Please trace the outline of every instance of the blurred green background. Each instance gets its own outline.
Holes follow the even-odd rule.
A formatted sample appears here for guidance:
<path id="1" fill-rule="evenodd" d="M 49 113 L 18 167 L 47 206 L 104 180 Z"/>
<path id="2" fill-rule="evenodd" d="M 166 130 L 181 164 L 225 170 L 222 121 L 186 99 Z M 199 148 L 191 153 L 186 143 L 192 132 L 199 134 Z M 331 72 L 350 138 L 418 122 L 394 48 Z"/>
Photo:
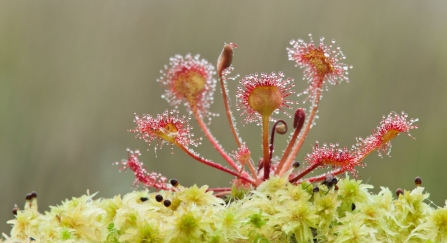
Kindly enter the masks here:
<path id="1" fill-rule="evenodd" d="M 193 161 L 176 148 L 172 155 L 168 146 L 154 154 L 154 150 L 125 130 L 133 128 L 133 112 L 154 114 L 162 113 L 169 105 L 160 97 L 164 90 L 156 81 L 163 67 L 174 54 L 198 53 L 214 64 L 225 41 L 238 43 L 234 60 L 235 72 L 243 76 L 255 72 L 283 71 L 287 76 L 295 78 L 298 92 L 305 88 L 301 71 L 286 57 L 290 39 L 302 38 L 308 41 L 308 33 L 313 33 L 315 40 L 324 35 L 328 44 L 334 37 L 347 57 L 345 63 L 354 66 L 349 75 L 351 82 L 333 86 L 324 94 L 317 122 L 297 159 L 301 161 L 316 140 L 351 146 L 358 136 L 366 137 L 390 111 L 405 111 L 412 117 L 420 118 L 420 128 L 411 133 L 417 140 L 402 135 L 393 141 L 392 157 L 380 158 L 375 154 L 366 159 L 367 167 L 359 169 L 360 178 L 378 187 L 413 189 L 415 176 L 420 176 L 433 201 L 442 207 L 446 198 L 446 181 L 447 87 L 447 18 L 445 1 L 189 1 L 19 1 L 3 1 L 0 5 L 0 232 L 10 232 L 6 221 L 13 218 L 11 210 L 16 202 L 23 209 L 25 194 L 34 190 L 38 193 L 40 211 L 47 211 L 49 205 L 56 205 L 66 198 L 99 191 L 98 197 L 108 197 L 129 192 L 133 178 L 132 172 L 120 173 L 112 163 L 127 157 L 126 148 L 140 149 L 147 169 L 178 179 L 185 185 L 229 186 L 231 177 Z M 211 129 L 228 152 L 235 149 L 223 112 L 220 91 L 211 110 L 222 115 L 213 119 Z M 239 131 L 250 147 L 255 158 L 261 156 L 260 128 L 252 123 L 244 127 L 239 123 Z M 197 150 L 204 157 L 223 162 L 205 140 Z M 287 137 L 277 137 L 277 152 L 285 147 Z M 229 86 L 233 99 L 238 81 L 232 81 Z M 194 135 L 202 136 L 200 130 L 195 126 Z"/>

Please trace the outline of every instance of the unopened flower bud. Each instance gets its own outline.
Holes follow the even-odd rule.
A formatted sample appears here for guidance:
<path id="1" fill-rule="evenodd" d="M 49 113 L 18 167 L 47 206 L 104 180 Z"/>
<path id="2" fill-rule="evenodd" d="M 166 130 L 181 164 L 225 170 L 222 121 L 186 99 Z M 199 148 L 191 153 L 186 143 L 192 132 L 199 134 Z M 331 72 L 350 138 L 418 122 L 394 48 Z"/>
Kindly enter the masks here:
<path id="1" fill-rule="evenodd" d="M 275 131 L 280 134 L 285 134 L 287 131 L 287 126 L 283 124 L 280 124 L 275 127 Z"/>
<path id="2" fill-rule="evenodd" d="M 302 130 L 301 129 L 305 121 L 305 113 L 303 109 L 302 108 L 298 108 L 295 112 L 294 118 L 293 127 L 298 130 Z"/>
<path id="3" fill-rule="evenodd" d="M 17 206 L 16 204 L 12 210 L 13 215 L 17 215 L 17 213 L 19 209 Z"/>
<path id="4" fill-rule="evenodd" d="M 335 185 L 338 183 L 337 177 L 336 179 L 335 176 L 332 180 L 332 184 Z"/>
<path id="5" fill-rule="evenodd" d="M 156 201 L 158 202 L 162 202 L 163 200 L 163 196 L 159 194 L 155 196 Z"/>
<path id="6" fill-rule="evenodd" d="M 163 204 L 164 204 L 165 207 L 169 207 L 171 205 L 171 201 L 169 200 L 164 200 Z"/>
<path id="7" fill-rule="evenodd" d="M 415 178 L 415 183 L 416 187 L 417 187 L 421 186 L 422 182 L 422 180 L 419 176 Z"/>
<path id="8" fill-rule="evenodd" d="M 337 182 L 336 178 L 331 174 L 327 174 L 325 178 L 325 179 L 322 184 L 325 185 L 329 188 L 336 184 Z M 333 183 L 334 181 L 335 178 L 335 183 Z"/>
<path id="9" fill-rule="evenodd" d="M 217 70 L 219 77 L 222 77 L 222 72 L 226 69 L 231 66 L 232 61 L 233 57 L 233 49 L 237 47 L 237 45 L 232 43 L 228 43 L 230 44 L 225 44 L 221 53 L 218 59 L 217 64 Z"/>
<path id="10" fill-rule="evenodd" d="M 170 182 L 171 185 L 175 187 L 176 187 L 180 184 L 179 183 L 177 179 L 171 179 Z"/>

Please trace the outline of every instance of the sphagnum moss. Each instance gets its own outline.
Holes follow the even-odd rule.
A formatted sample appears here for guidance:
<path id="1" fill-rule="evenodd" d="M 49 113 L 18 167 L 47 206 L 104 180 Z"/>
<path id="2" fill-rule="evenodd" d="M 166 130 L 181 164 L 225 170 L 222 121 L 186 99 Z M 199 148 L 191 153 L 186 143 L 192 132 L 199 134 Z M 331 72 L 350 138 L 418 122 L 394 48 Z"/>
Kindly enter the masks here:
<path id="1" fill-rule="evenodd" d="M 335 42 L 325 46 L 323 37 L 317 46 L 310 35 L 310 43 L 300 39 L 291 41 L 292 47 L 287 48 L 289 60 L 303 70 L 303 79 L 310 85 L 297 95 L 305 97 L 303 103 L 310 102 L 310 109 L 295 108 L 288 145 L 278 157 L 274 157 L 274 134 L 288 134 L 287 122 L 274 118 L 278 112 L 294 108 L 298 102 L 291 98 L 294 93 L 294 80 L 279 72 L 249 74 L 240 80 L 236 97 L 236 109 L 244 117 L 244 125 L 254 122 L 262 126 L 261 139 L 262 153 L 249 147 L 238 134 L 227 91 L 228 80 L 239 77 L 229 77 L 235 68 L 231 65 L 235 43 L 225 44 L 216 67 L 198 55 L 174 56 L 157 81 L 166 87 L 166 92 L 162 97 L 175 106 L 184 104 L 189 114 L 194 117 L 205 136 L 229 167 L 202 157 L 192 149 L 200 144 L 201 139 L 194 137 L 188 116 L 181 115 L 177 107 L 158 115 L 135 115 L 136 128 L 131 130 L 141 139 L 150 144 L 156 142 L 156 150 L 165 144 L 175 147 L 199 162 L 234 176 L 231 187 L 213 188 L 195 185 L 187 188 L 175 180 L 147 170 L 139 159 L 139 151 L 129 151 L 128 159 L 117 163 L 121 170 L 131 169 L 135 174 L 134 189 L 140 184 L 155 191 L 134 191 L 123 197 L 119 195 L 109 199 L 96 199 L 90 194 L 68 200 L 44 213 L 39 212 L 37 206 L 37 193 L 27 194 L 24 210 L 14 207 L 15 219 L 8 221 L 13 227 L 9 235 L 3 234 L 3 242 L 209 242 L 447 242 L 447 207 L 438 207 L 429 201 L 419 177 L 415 179 L 416 188 L 410 191 L 398 189 L 394 198 L 389 189 L 383 187 L 377 195 L 368 191 L 374 187 L 349 177 L 357 175 L 357 168 L 365 166 L 364 159 L 375 151 L 381 155 L 390 153 L 392 139 L 401 133 L 411 136 L 410 131 L 417 128 L 416 119 L 409 119 L 407 114 L 392 112 L 383 118 L 370 136 L 356 139 L 356 143 L 350 147 L 341 146 L 337 143 L 316 143 L 311 152 L 298 162 L 296 158 L 315 120 L 322 95 L 330 86 L 349 81 L 348 70 L 353 67 L 343 63 L 345 56 Z M 234 138 L 235 146 L 230 154 L 223 149 L 208 127 L 214 114 L 209 111 L 217 84 L 216 72 L 220 83 L 229 130 Z M 309 173 L 322 168 L 327 172 L 308 177 Z M 251 158 L 256 152 L 259 157 Z"/>
<path id="2" fill-rule="evenodd" d="M 278 177 L 273 177 L 266 181 L 239 200 L 232 200 L 228 203 L 207 193 L 200 193 L 200 188 L 179 186 L 177 192 L 163 191 L 156 192 L 140 191 L 131 192 L 123 197 L 119 196 L 109 199 L 93 199 L 91 195 L 86 195 L 63 202 L 61 206 L 51 207 L 50 212 L 40 213 L 33 207 L 17 211 L 16 219 L 7 222 L 14 226 L 10 236 L 4 235 L 4 242 L 314 242 L 391 242 L 447 242 L 447 206 L 439 209 L 427 200 L 428 196 L 421 186 L 393 198 L 389 189 L 383 188 L 377 195 L 367 191 L 373 187 L 345 176 L 332 188 L 320 184 L 318 192 L 309 191 L 305 183 L 297 185 L 288 184 L 276 190 L 269 190 L 278 186 Z M 163 195 L 170 200 L 177 202 L 177 208 L 167 207 L 155 199 L 157 195 Z M 193 200 L 186 195 L 193 194 Z"/>

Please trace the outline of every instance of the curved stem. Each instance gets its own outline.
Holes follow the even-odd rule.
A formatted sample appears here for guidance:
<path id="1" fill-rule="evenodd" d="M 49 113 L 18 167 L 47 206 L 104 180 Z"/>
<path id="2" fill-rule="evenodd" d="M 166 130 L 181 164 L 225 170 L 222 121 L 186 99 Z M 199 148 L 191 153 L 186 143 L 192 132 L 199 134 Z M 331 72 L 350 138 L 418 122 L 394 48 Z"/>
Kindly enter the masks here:
<path id="1" fill-rule="evenodd" d="M 298 141 L 293 148 L 285 163 L 280 172 L 279 175 L 283 175 L 290 167 L 293 162 L 293 161 L 303 144 L 309 132 L 315 118 L 315 117 L 320 99 L 321 93 L 321 89 L 318 89 L 316 94 L 315 99 L 313 102 L 312 109 L 308 120 L 301 136 Z"/>
<path id="2" fill-rule="evenodd" d="M 230 165 L 230 166 L 236 170 L 238 170 L 238 168 L 236 164 L 231 158 L 224 150 L 218 142 L 214 137 L 209 130 L 207 126 L 204 122 L 201 115 L 197 109 L 193 107 L 193 112 L 194 116 L 200 127 L 206 136 L 213 146 L 219 153 Z"/>
<path id="3" fill-rule="evenodd" d="M 288 126 L 287 128 L 287 123 L 283 120 L 277 120 L 274 124 L 272 130 L 270 140 L 270 145 L 271 149 L 270 160 L 272 157 L 272 155 L 274 147 L 274 140 L 275 134 L 276 132 L 280 134 L 285 134 L 287 132 Z M 284 125 L 284 129 L 280 131 L 281 130 L 277 130 L 277 127 L 279 123 L 282 123 Z"/>
<path id="4" fill-rule="evenodd" d="M 175 144 L 187 154 L 196 160 L 204 164 L 215 168 L 220 170 L 237 177 L 252 184 L 252 185 L 256 186 L 256 184 L 253 180 L 252 178 L 247 178 L 241 175 L 237 172 L 229 169 L 221 165 L 205 159 L 199 156 L 180 144 L 176 143 Z"/>
<path id="5" fill-rule="evenodd" d="M 220 83 L 222 91 L 223 99 L 225 107 L 226 113 L 227 118 L 230 126 L 231 131 L 236 142 L 239 149 L 242 146 L 241 141 L 238 135 L 234 125 L 234 119 L 233 117 L 229 106 L 228 97 L 224 81 L 223 77 L 220 77 Z"/>
<path id="6" fill-rule="evenodd" d="M 269 151 L 269 159 L 271 162 L 274 150 L 274 142 L 275 134 L 276 132 L 280 134 L 284 134 L 286 133 L 288 129 L 287 124 L 284 120 L 277 120 L 274 124 L 272 128 L 270 140 Z M 282 130 L 277 130 L 277 125 L 281 123 L 284 125 L 284 129 Z"/>
<path id="7" fill-rule="evenodd" d="M 279 174 L 283 167 L 287 159 L 288 158 L 293 147 L 304 123 L 305 114 L 304 109 L 301 108 L 297 109 L 295 113 L 294 124 L 294 129 L 295 129 L 291 139 L 286 149 L 283 154 L 283 155 L 277 167 L 275 174 Z"/>
<path id="8" fill-rule="evenodd" d="M 262 134 L 263 154 L 263 158 L 264 176 L 264 180 L 266 180 L 269 178 L 270 170 L 270 147 L 268 142 L 268 138 L 269 116 L 263 116 L 262 119 L 262 130 L 263 136 Z"/>

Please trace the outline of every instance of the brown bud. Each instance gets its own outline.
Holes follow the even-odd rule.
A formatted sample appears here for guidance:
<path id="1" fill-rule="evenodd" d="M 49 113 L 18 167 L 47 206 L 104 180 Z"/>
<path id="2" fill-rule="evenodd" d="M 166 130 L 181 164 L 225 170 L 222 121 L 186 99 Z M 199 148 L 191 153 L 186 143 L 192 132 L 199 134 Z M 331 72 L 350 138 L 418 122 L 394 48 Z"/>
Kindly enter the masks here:
<path id="1" fill-rule="evenodd" d="M 314 194 L 315 193 L 319 192 L 319 187 L 317 186 L 316 185 L 313 189 Z"/>
<path id="2" fill-rule="evenodd" d="M 415 184 L 417 187 L 421 186 L 422 182 L 422 180 L 418 175 L 415 179 Z"/>
<path id="3" fill-rule="evenodd" d="M 305 121 L 305 112 L 302 108 L 298 108 L 295 112 L 293 126 L 296 130 L 300 131 Z"/>
<path id="4" fill-rule="evenodd" d="M 169 200 L 164 200 L 163 204 L 164 204 L 165 207 L 169 207 L 171 205 L 171 201 Z"/>
<path id="5" fill-rule="evenodd" d="M 163 200 L 163 196 L 159 194 L 155 196 L 156 201 L 158 202 L 162 202 Z"/>
<path id="6" fill-rule="evenodd" d="M 230 43 L 229 44 L 225 44 L 221 53 L 218 59 L 217 64 L 217 72 L 220 78 L 221 76 L 222 78 L 222 73 L 226 68 L 230 67 L 232 62 L 233 56 L 233 49 L 237 47 L 236 44 Z"/>
<path id="7" fill-rule="evenodd" d="M 275 128 L 275 131 L 280 134 L 285 134 L 287 131 L 287 126 L 283 124 L 279 124 L 281 125 L 277 125 Z"/>
<path id="8" fill-rule="evenodd" d="M 144 202 L 148 200 L 148 198 L 146 197 L 141 197 L 140 200 L 142 202 Z"/>
<path id="9" fill-rule="evenodd" d="M 325 179 L 322 183 L 322 184 L 327 186 L 329 188 L 333 186 L 333 184 L 335 184 L 337 183 L 333 183 L 334 179 L 335 179 L 336 182 L 336 178 L 331 174 L 327 174 L 325 177 Z"/>
<path id="10" fill-rule="evenodd" d="M 356 206 L 353 202 L 351 206 L 352 211 L 354 211 L 356 208 Z"/>
<path id="11" fill-rule="evenodd" d="M 33 198 L 32 193 L 28 193 L 28 195 L 27 193 L 25 198 L 28 202 L 29 201 Z"/>
<path id="12" fill-rule="evenodd" d="M 338 183 L 337 177 L 336 179 L 335 176 L 332 180 L 332 184 L 335 185 Z"/>
<path id="13" fill-rule="evenodd" d="M 17 215 L 17 213 L 19 209 L 16 205 L 12 210 L 13 215 Z"/>
<path id="14" fill-rule="evenodd" d="M 403 190 L 400 188 L 399 187 L 396 191 L 396 196 L 399 197 L 401 195 L 403 195 Z"/>
<path id="15" fill-rule="evenodd" d="M 300 166 L 300 162 L 298 161 L 296 161 L 292 164 L 293 168 L 298 168 Z"/>
<path id="16" fill-rule="evenodd" d="M 171 179 L 170 182 L 171 185 L 175 187 L 176 187 L 180 184 L 179 183 L 177 179 Z"/>

